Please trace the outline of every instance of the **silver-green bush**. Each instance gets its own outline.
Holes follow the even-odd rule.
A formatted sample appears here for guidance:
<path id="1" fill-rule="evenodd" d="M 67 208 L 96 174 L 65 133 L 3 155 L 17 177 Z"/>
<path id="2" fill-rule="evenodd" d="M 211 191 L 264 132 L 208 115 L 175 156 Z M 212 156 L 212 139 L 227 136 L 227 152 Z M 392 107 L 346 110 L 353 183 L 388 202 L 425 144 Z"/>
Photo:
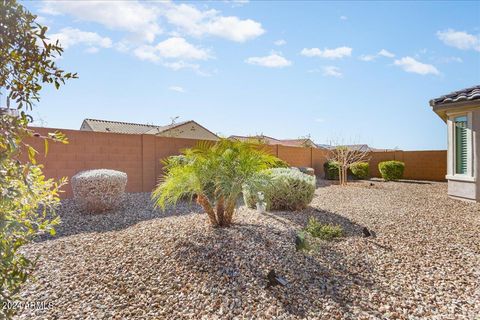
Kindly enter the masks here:
<path id="1" fill-rule="evenodd" d="M 267 210 L 299 210 L 303 209 L 312 201 L 314 194 L 316 185 L 316 181 L 315 177 L 302 173 L 298 169 L 282 168 L 264 170 L 261 174 L 266 175 L 270 178 L 268 183 L 261 186 L 257 185 L 245 185 L 243 190 L 244 200 L 248 207 L 255 208 L 258 197 L 258 192 L 263 193 L 267 206 Z"/>

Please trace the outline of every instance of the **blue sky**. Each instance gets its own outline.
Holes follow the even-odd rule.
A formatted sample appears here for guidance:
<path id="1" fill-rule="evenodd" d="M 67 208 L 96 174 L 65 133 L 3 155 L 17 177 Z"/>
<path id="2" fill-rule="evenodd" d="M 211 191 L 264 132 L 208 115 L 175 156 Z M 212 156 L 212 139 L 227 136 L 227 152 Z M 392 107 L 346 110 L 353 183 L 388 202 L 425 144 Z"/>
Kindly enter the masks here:
<path id="1" fill-rule="evenodd" d="M 179 2 L 71 2 L 23 2 L 49 29 L 49 37 L 62 41 L 66 53 L 57 61 L 65 70 L 78 72 L 80 79 L 71 81 L 59 91 L 47 89 L 42 92 L 42 99 L 33 113 L 38 123 L 49 127 L 78 129 L 84 117 L 162 125 L 170 123 L 172 117 L 180 116 L 179 121 L 193 119 L 215 132 L 224 135 L 264 134 L 278 138 L 294 138 L 309 135 L 318 143 L 326 143 L 332 140 L 367 143 L 375 147 L 392 148 L 397 147 L 405 150 L 446 148 L 446 125 L 429 109 L 428 100 L 457 89 L 480 84 L 480 2 L 293 2 L 251 1 Z"/>

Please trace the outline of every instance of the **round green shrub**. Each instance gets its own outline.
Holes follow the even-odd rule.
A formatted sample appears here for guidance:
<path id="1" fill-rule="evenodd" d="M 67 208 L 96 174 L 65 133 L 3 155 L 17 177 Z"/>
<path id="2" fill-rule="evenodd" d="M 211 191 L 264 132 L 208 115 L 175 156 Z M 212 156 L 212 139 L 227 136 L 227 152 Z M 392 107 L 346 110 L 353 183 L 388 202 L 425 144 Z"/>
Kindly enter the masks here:
<path id="1" fill-rule="evenodd" d="M 339 178 L 339 165 L 337 162 L 331 161 L 327 161 L 329 162 L 325 162 L 324 165 L 325 179 L 330 180 L 338 180 Z"/>
<path id="2" fill-rule="evenodd" d="M 353 175 L 355 179 L 367 179 L 369 176 L 369 163 L 367 162 L 360 162 L 350 166 L 349 168 Z"/>
<path id="3" fill-rule="evenodd" d="M 301 173 L 298 169 L 282 168 L 273 168 L 260 173 L 268 176 L 270 182 L 262 186 L 257 186 L 245 185 L 243 190 L 244 200 L 246 205 L 251 208 L 255 208 L 258 198 L 258 192 L 263 193 L 265 201 L 267 205 L 267 210 L 300 210 L 305 208 L 313 199 L 316 186 L 316 177 Z"/>
<path id="4" fill-rule="evenodd" d="M 402 178 L 404 173 L 405 165 L 403 162 L 397 161 L 385 161 L 379 163 L 378 167 L 383 179 L 386 181 L 394 181 Z"/>

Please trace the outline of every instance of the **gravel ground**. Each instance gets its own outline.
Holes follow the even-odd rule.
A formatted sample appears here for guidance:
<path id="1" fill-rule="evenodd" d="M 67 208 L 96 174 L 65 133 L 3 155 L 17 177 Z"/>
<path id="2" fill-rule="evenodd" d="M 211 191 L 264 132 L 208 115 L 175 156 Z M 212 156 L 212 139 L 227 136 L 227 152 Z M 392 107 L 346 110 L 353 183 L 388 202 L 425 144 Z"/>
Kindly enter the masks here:
<path id="1" fill-rule="evenodd" d="M 480 319 L 480 204 L 462 202 L 446 197 L 446 183 L 394 182 L 354 182 L 346 188 L 320 181 L 311 207 L 301 212 L 276 212 L 259 215 L 254 211 L 241 206 L 237 212 L 234 226 L 226 229 L 214 229 L 208 226 L 206 215 L 197 213 L 199 208 L 185 203 L 164 213 L 152 209 L 148 194 L 129 194 L 124 208 L 112 213 L 89 216 L 77 213 L 71 200 L 64 201 L 60 212 L 63 222 L 55 238 L 41 239 L 25 249 L 30 255 L 41 254 L 36 274 L 36 281 L 29 284 L 22 293 L 26 302 L 52 302 L 51 307 L 43 310 L 22 309 L 17 319 L 272 319 Z M 312 214 L 324 222 L 343 225 L 346 235 L 342 240 L 331 242 L 315 242 L 313 250 L 308 253 L 295 251 L 294 236 Z M 266 275 L 272 267 L 289 281 L 287 286 L 266 288 Z M 375 231 L 377 238 L 362 238 L 362 229 L 366 226 Z"/>

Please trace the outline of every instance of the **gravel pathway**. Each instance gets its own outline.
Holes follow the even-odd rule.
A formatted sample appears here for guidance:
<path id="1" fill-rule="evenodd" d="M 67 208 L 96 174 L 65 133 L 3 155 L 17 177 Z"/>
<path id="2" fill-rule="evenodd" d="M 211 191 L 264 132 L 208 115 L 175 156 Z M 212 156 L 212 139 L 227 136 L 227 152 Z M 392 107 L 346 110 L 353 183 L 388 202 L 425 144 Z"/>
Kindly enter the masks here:
<path id="1" fill-rule="evenodd" d="M 76 214 L 72 200 L 65 200 L 60 211 L 63 221 L 55 238 L 41 239 L 25 249 L 30 255 L 41 254 L 36 274 L 37 280 L 29 284 L 22 293 L 26 302 L 51 302 L 51 307 L 42 310 L 27 308 L 20 311 L 16 319 L 321 319 L 480 319 L 480 204 L 460 202 L 446 197 L 446 183 L 372 182 L 354 182 L 346 188 L 320 181 L 311 207 L 301 212 L 277 212 L 261 215 L 242 206 L 237 212 L 234 226 L 227 229 L 212 229 L 198 207 L 183 203 L 174 211 L 159 212 L 152 209 L 148 194 L 129 194 L 124 208 L 112 213 L 90 216 Z M 308 253 L 295 251 L 294 236 L 312 214 L 323 221 L 342 225 L 347 233 L 344 239 L 333 242 L 315 242 L 315 249 Z M 289 281 L 287 287 L 272 287 L 266 290 L 266 275 L 272 267 Z M 377 238 L 362 238 L 362 229 L 366 226 L 376 232 Z"/>

